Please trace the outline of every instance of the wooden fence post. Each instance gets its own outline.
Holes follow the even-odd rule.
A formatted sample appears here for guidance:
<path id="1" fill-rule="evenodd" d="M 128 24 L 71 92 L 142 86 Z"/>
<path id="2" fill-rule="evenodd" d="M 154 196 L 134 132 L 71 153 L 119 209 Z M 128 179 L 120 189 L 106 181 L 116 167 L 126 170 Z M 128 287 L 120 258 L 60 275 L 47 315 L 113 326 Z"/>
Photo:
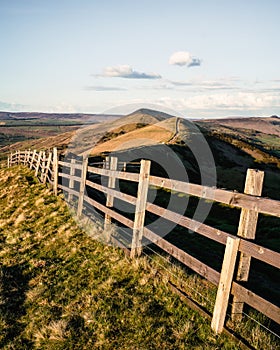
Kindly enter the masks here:
<path id="1" fill-rule="evenodd" d="M 9 158 L 9 167 L 11 167 L 13 162 L 12 156 L 13 157 L 12 153 L 11 151 Z"/>
<path id="2" fill-rule="evenodd" d="M 40 181 L 43 182 L 44 180 L 44 175 L 46 168 L 46 153 L 44 150 L 42 153 L 42 161 L 41 172 Z"/>
<path id="3" fill-rule="evenodd" d="M 108 156 L 106 156 L 104 161 L 103 162 L 103 168 L 105 169 L 109 169 L 110 165 L 110 157 Z"/>
<path id="4" fill-rule="evenodd" d="M 27 152 L 26 165 L 29 166 L 30 158 L 30 148 Z"/>
<path id="5" fill-rule="evenodd" d="M 58 157 L 57 150 L 56 146 L 53 150 L 53 190 L 55 195 L 57 195 L 58 191 Z"/>
<path id="6" fill-rule="evenodd" d="M 111 157 L 110 160 L 110 169 L 111 171 L 115 171 L 117 170 L 118 162 L 118 158 L 116 157 Z M 115 186 L 116 180 L 115 175 L 110 172 L 110 175 L 108 181 L 108 188 L 115 188 Z M 104 229 L 105 231 L 109 229 L 111 222 L 111 218 L 109 214 L 105 214 Z M 106 205 L 108 207 L 113 207 L 114 199 L 113 195 L 109 194 L 107 194 Z M 109 242 L 110 241 L 110 237 L 107 237 L 107 241 Z"/>
<path id="7" fill-rule="evenodd" d="M 140 256 L 142 251 L 142 241 L 144 226 L 146 205 L 148 192 L 149 180 L 151 161 L 145 160 L 141 160 L 140 174 L 138 188 L 136 205 L 135 210 L 135 214 L 133 230 L 133 234 L 131 248 L 131 258 L 134 258 L 136 256 Z"/>
<path id="8" fill-rule="evenodd" d="M 73 176 L 75 176 L 75 168 L 74 166 L 75 162 L 75 158 L 71 158 L 70 164 L 71 162 L 70 172 L 70 176 L 71 176 L 69 180 L 69 188 L 72 189 L 74 188 L 74 181 L 72 177 Z M 69 202 L 72 201 L 73 198 L 73 194 L 71 193 L 69 193 L 68 200 Z"/>
<path id="9" fill-rule="evenodd" d="M 35 173 L 35 177 L 39 176 L 38 175 L 40 164 L 42 155 L 42 151 L 40 151 L 38 157 L 36 167 Z"/>
<path id="10" fill-rule="evenodd" d="M 79 198 L 78 202 L 77 215 L 79 218 L 82 214 L 84 198 L 84 195 L 86 183 L 87 170 L 88 164 L 88 156 L 84 154 L 83 159 L 82 168 L 80 185 Z"/>
<path id="11" fill-rule="evenodd" d="M 258 218 L 258 212 L 254 211 L 255 210 L 242 209 L 241 212 L 239 224 L 238 231 L 237 235 L 249 239 L 255 239 L 255 236 Z M 262 192 L 264 176 L 264 173 L 265 172 L 253 169 L 248 169 L 245 184 L 244 193 L 254 195 L 261 196 Z M 251 260 L 251 256 L 240 252 L 240 257 L 237 274 L 236 281 L 248 281 Z M 242 318 L 242 314 L 244 303 L 240 298 L 234 296 L 233 301 L 231 313 L 232 319 L 235 321 L 240 321 Z"/>
<path id="12" fill-rule="evenodd" d="M 45 184 L 47 180 L 48 175 L 50 167 L 50 165 L 52 157 L 52 153 L 50 151 L 48 157 L 48 158 L 45 170 L 43 182 Z"/>
<path id="13" fill-rule="evenodd" d="M 27 150 L 25 150 L 24 153 L 24 157 L 23 164 L 26 165 L 27 159 Z"/>
<path id="14" fill-rule="evenodd" d="M 215 333 L 221 333 L 223 329 L 228 303 L 231 288 L 235 266 L 240 240 L 239 238 L 228 237 L 227 240 L 225 251 L 220 278 L 213 314 L 212 322 L 211 323 L 211 327 Z"/>
<path id="15" fill-rule="evenodd" d="M 31 160 L 30 167 L 30 169 L 32 169 L 34 160 L 35 160 L 36 152 L 36 150 L 34 150 L 33 153 Z"/>
<path id="16" fill-rule="evenodd" d="M 19 151 L 19 164 L 20 164 L 24 163 L 24 156 L 20 150 Z"/>

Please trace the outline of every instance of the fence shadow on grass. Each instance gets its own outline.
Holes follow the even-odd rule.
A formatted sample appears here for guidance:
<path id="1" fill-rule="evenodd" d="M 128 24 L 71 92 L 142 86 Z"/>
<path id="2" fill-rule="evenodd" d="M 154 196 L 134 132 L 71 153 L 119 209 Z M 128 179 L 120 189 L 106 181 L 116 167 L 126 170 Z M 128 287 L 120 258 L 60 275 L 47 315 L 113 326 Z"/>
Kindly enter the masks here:
<path id="1" fill-rule="evenodd" d="M 28 284 L 31 277 L 25 272 L 26 266 L 24 265 L 15 264 L 11 266 L 2 266 L 0 272 L 0 301 L 1 299 L 0 309 L 1 317 L 5 326 L 2 330 L 2 335 L 0 339 L 0 348 L 6 348 L 12 340 L 14 344 L 16 338 L 20 335 L 23 330 L 24 326 L 19 322 L 21 317 L 25 315 L 26 311 L 24 303 L 25 303 L 25 294 L 29 287 Z M 23 348 L 28 348 L 31 344 L 27 341 L 23 345 L 21 339 L 21 344 L 17 344 Z"/>

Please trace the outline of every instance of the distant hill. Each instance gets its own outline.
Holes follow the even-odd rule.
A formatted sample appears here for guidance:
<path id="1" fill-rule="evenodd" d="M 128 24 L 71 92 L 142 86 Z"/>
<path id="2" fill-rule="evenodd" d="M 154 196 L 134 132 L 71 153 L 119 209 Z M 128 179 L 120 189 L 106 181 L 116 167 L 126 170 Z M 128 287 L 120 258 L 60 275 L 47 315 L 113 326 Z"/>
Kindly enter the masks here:
<path id="1" fill-rule="evenodd" d="M 69 145 L 73 152 L 80 153 L 92 148 L 105 137 L 117 128 L 119 133 L 124 133 L 144 126 L 156 123 L 167 118 L 172 117 L 167 114 L 146 109 L 140 109 L 126 116 L 121 117 L 115 115 L 83 115 L 84 118 L 92 117 L 91 122 L 96 118 L 105 118 L 106 120 L 102 122 L 89 124 L 83 123 L 74 127 L 70 124 L 66 133 L 60 133 L 43 138 L 35 139 L 31 135 L 28 140 L 7 145 L 0 148 L 0 153 L 6 153 L 16 149 L 35 148 L 39 149 L 57 147 L 61 150 L 63 150 Z M 31 115 L 34 117 L 38 114 L 26 113 L 14 113 L 17 115 L 21 115 L 27 117 Z M 13 118 L 8 112 L 6 115 L 2 114 L 2 118 Z M 68 114 L 64 114 L 59 120 L 69 121 L 69 119 L 64 119 Z M 50 116 L 50 114 L 39 114 L 43 115 L 41 121 Z M 1 130 L 0 126 L 0 137 L 2 129 L 5 130 L 6 134 L 4 134 L 7 138 L 7 129 L 3 129 L 3 125 Z M 26 133 L 30 132 L 30 127 L 26 126 Z M 22 127 L 14 131 L 22 133 Z M 72 122 L 75 115 L 72 115 Z M 57 122 L 57 118 L 52 120 Z M 55 117 L 55 113 L 51 116 Z M 39 119 L 33 119 L 33 121 L 37 120 Z"/>
<path id="2" fill-rule="evenodd" d="M 80 113 L 72 114 L 66 113 L 62 114 L 56 113 L 50 113 L 24 112 L 20 113 L 0 112 L 0 148 L 6 146 L 19 142 L 36 139 L 53 137 L 60 134 L 74 131 L 82 126 L 95 124 L 113 120 L 120 118 L 120 115 L 102 114 L 78 114 Z M 33 147 L 34 142 L 30 142 L 30 147 Z M 60 137 L 54 141 L 59 142 Z M 53 144 L 52 139 L 51 144 L 52 146 Z"/>
<path id="3" fill-rule="evenodd" d="M 213 127 L 216 125 L 221 125 L 229 127 L 236 129 L 247 129 L 253 131 L 258 131 L 266 134 L 270 134 L 280 136 L 280 118 L 277 116 L 273 116 L 269 117 L 265 117 L 235 118 L 215 119 L 205 120 L 198 123 L 206 125 Z"/>
<path id="4" fill-rule="evenodd" d="M 103 114 L 96 114 L 74 113 L 52 113 L 30 112 L 6 112 L 0 111 L 0 120 L 8 120 L 6 121 L 16 120 L 20 121 L 27 120 L 32 120 L 36 119 L 40 120 L 44 119 L 53 120 L 76 120 L 82 122 L 90 121 L 91 122 L 102 122 L 109 119 L 116 119 L 122 116 L 121 115 Z"/>
<path id="5" fill-rule="evenodd" d="M 199 129 L 206 139 L 215 160 L 219 187 L 232 188 L 240 190 L 248 167 L 266 170 L 266 181 L 272 181 L 267 194 L 275 198 L 278 187 L 277 183 L 280 178 L 280 155 L 279 118 L 275 116 L 264 118 L 238 118 L 203 120 L 193 122 L 164 113 L 148 109 L 140 109 L 134 112 L 119 118 L 99 123 L 84 126 L 75 130 L 45 138 L 35 139 L 20 142 L 0 148 L 0 154 L 4 155 L 18 149 L 47 149 L 57 146 L 61 154 L 70 151 L 77 154 L 89 153 L 93 156 L 103 156 L 113 151 L 124 151 L 135 148 L 152 147 L 163 144 L 169 145 L 180 157 L 188 170 L 191 181 L 200 182 L 199 167 L 189 147 L 195 134 Z"/>
<path id="6" fill-rule="evenodd" d="M 181 118 L 168 116 L 166 119 L 159 117 L 160 121 L 156 123 L 143 126 L 141 129 L 130 130 L 129 132 L 117 134 L 115 129 L 113 131 L 111 137 L 106 140 L 106 142 L 102 142 L 92 149 L 91 154 L 97 154 L 105 152 L 110 152 L 118 150 L 123 150 L 131 148 L 161 144 L 167 144 L 186 143 L 190 135 L 192 127 L 190 122 Z"/>
<path id="7" fill-rule="evenodd" d="M 226 119 L 217 119 L 200 121 L 196 123 L 209 134 L 220 140 L 232 145 L 250 155 L 258 162 L 263 163 L 270 163 L 275 164 L 280 168 L 280 119 L 276 115 L 271 117 L 232 118 Z"/>
<path id="8" fill-rule="evenodd" d="M 146 127 L 157 124 L 172 117 L 171 115 L 164 113 L 147 109 L 139 109 L 139 110 L 113 121 L 87 126 L 78 130 L 77 131 L 71 143 L 70 147 L 73 152 L 78 154 L 90 151 L 98 144 L 100 148 L 100 143 L 108 142 L 112 139 L 117 139 L 123 135 L 130 135 L 137 130 L 141 133 L 145 133 Z M 134 142 L 137 142 L 136 137 Z"/>

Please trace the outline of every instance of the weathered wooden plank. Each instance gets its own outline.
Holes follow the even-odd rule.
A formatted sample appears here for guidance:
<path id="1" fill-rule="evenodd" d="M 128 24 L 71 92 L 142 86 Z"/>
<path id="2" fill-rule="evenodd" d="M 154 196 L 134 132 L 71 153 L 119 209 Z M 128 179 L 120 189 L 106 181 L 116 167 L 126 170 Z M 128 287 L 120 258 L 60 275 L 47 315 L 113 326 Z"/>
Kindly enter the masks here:
<path id="1" fill-rule="evenodd" d="M 101 192 L 109 194 L 115 197 L 116 198 L 123 200 L 134 205 L 136 204 L 136 202 L 137 198 L 133 196 L 127 194 L 113 189 L 110 189 L 106 187 L 96 183 L 94 183 L 88 180 L 86 180 L 86 185 Z"/>
<path id="2" fill-rule="evenodd" d="M 42 153 L 42 155 L 40 164 L 41 168 L 41 172 L 40 181 L 43 182 L 44 180 L 44 174 L 46 170 L 46 154 L 44 150 Z"/>
<path id="3" fill-rule="evenodd" d="M 50 185 L 53 186 L 53 182 L 51 178 L 50 179 L 49 175 L 47 175 L 47 180 Z"/>
<path id="4" fill-rule="evenodd" d="M 82 164 L 78 164 L 76 163 L 72 164 L 69 162 L 60 161 L 57 163 L 61 166 L 69 167 L 70 168 L 74 168 L 80 170 L 82 170 Z"/>
<path id="5" fill-rule="evenodd" d="M 46 183 L 47 179 L 49 179 L 50 166 L 52 157 L 52 153 L 50 152 L 47 159 L 46 167 L 44 176 L 43 183 Z"/>
<path id="6" fill-rule="evenodd" d="M 226 244 L 227 237 L 231 236 L 235 237 L 225 232 L 199 222 L 169 210 L 148 202 L 146 208 L 146 210 L 175 223 L 181 226 L 192 230 L 206 237 L 216 241 L 223 244 Z"/>
<path id="7" fill-rule="evenodd" d="M 124 172 L 120 171 L 112 171 L 108 169 L 104 169 L 90 166 L 89 165 L 88 170 L 90 173 L 94 173 L 99 175 L 108 176 L 108 177 L 112 175 L 113 176 L 116 178 L 130 181 L 137 182 L 139 181 L 139 174 L 135 173 Z"/>
<path id="8" fill-rule="evenodd" d="M 214 284 L 218 286 L 220 273 L 200 261 L 174 245 L 168 242 L 161 237 L 145 227 L 144 230 L 144 236 L 163 250 L 168 253 L 179 261 L 193 270 Z"/>
<path id="9" fill-rule="evenodd" d="M 57 195 L 58 183 L 58 155 L 56 146 L 53 150 L 53 190 L 55 195 Z"/>
<path id="10" fill-rule="evenodd" d="M 40 163 L 41 158 L 42 154 L 42 151 L 40 151 L 39 154 L 37 161 L 35 172 L 35 177 L 39 176 L 38 175 Z"/>
<path id="11" fill-rule="evenodd" d="M 131 258 L 134 258 L 136 256 L 140 256 L 142 251 L 142 241 L 144 225 L 147 200 L 148 191 L 149 185 L 149 180 L 151 161 L 145 160 L 141 160 L 141 164 L 139 181 L 138 185 L 137 198 L 135 206 L 135 214 L 134 221 L 133 234 L 131 248 Z"/>
<path id="12" fill-rule="evenodd" d="M 78 202 L 77 215 L 79 218 L 82 214 L 83 206 L 84 196 L 86 181 L 87 172 L 88 160 L 88 156 L 86 155 L 83 157 L 82 170 L 80 184 L 79 198 Z"/>
<path id="13" fill-rule="evenodd" d="M 190 195 L 218 202 L 229 205 L 235 207 L 243 208 L 256 211 L 265 214 L 280 217 L 280 201 L 275 200 L 236 192 L 204 186 L 199 185 L 195 184 L 187 183 L 180 181 L 162 178 L 161 177 L 151 176 L 150 179 L 150 184 L 155 186 L 173 190 L 179 192 L 185 193 Z"/>
<path id="14" fill-rule="evenodd" d="M 280 269 L 280 253 L 273 251 L 269 249 L 245 240 L 241 239 L 239 249 L 239 251 L 257 259 L 270 265 Z"/>
<path id="15" fill-rule="evenodd" d="M 229 298 L 233 277 L 240 239 L 228 237 L 224 257 L 220 277 L 213 314 L 212 322 L 211 323 L 211 327 L 215 333 L 221 333 L 223 329 Z"/>
<path id="16" fill-rule="evenodd" d="M 118 163 L 118 158 L 116 157 L 111 157 L 110 160 L 110 170 L 114 171 L 117 169 Z M 116 179 L 113 173 L 111 173 L 110 177 L 109 175 L 108 188 L 114 189 L 115 187 Z M 106 206 L 111 207 L 113 206 L 114 198 L 115 197 L 111 194 L 109 194 L 107 195 Z"/>
<path id="17" fill-rule="evenodd" d="M 238 230 L 237 235 L 249 239 L 255 239 L 255 235 L 257 226 L 258 216 L 258 212 L 252 210 L 244 209 L 244 207 L 241 211 Z M 264 172 L 252 169 L 248 169 L 245 184 L 244 193 L 254 195 L 261 196 L 262 192 L 264 176 Z M 249 276 L 251 257 L 250 255 L 242 252 L 240 255 L 236 279 L 238 281 L 247 281 Z M 231 311 L 232 319 L 236 321 L 241 320 L 242 316 L 243 304 L 238 298 L 234 297 Z"/>
<path id="18" fill-rule="evenodd" d="M 26 165 L 27 159 L 27 150 L 24 151 L 23 165 Z"/>
<path id="19" fill-rule="evenodd" d="M 71 162 L 69 178 L 69 188 L 74 188 L 74 181 L 75 171 L 75 167 L 73 166 L 75 163 L 75 158 L 73 158 L 69 161 Z M 69 194 L 68 201 L 69 202 L 71 202 L 73 198 L 72 199 L 72 194 Z"/>
<path id="20" fill-rule="evenodd" d="M 71 189 L 68 187 L 64 186 L 60 184 L 58 184 L 58 188 L 63 190 L 64 191 L 68 193 L 76 196 L 79 197 L 79 192 L 73 189 Z"/>
<path id="21" fill-rule="evenodd" d="M 111 157 L 109 160 L 109 164 L 110 170 L 114 171 L 117 169 L 118 163 L 118 158 L 116 157 Z M 111 218 L 109 214 L 105 214 L 104 227 L 105 234 L 106 233 L 110 232 L 109 228 L 111 224 Z M 106 206 L 109 207 L 113 207 L 114 200 L 114 196 L 112 194 L 108 194 L 107 192 Z M 112 188 L 111 189 L 115 188 L 116 179 L 112 173 L 108 180 L 108 188 Z M 110 240 L 110 238 L 108 234 L 106 238 L 107 240 L 108 243 Z"/>
<path id="22" fill-rule="evenodd" d="M 27 153 L 27 162 L 26 163 L 29 168 L 30 165 L 30 158 L 31 150 L 29 149 Z"/>
<path id="23" fill-rule="evenodd" d="M 258 212 L 251 210 L 246 209 L 242 209 L 241 212 L 238 230 L 237 235 L 249 239 L 255 239 L 256 230 L 258 218 Z M 248 169 L 246 179 L 244 193 L 254 195 L 261 196 L 263 186 L 264 172 L 252 169 Z M 243 281 L 247 281 L 249 272 L 250 258 L 242 254 L 240 261 L 237 275 L 237 279 Z"/>
<path id="24" fill-rule="evenodd" d="M 146 208 L 146 210 L 151 212 L 159 216 L 192 230 L 197 233 L 203 236 L 222 244 L 226 244 L 227 237 L 235 238 L 236 236 L 230 234 L 199 222 L 169 210 L 148 202 Z M 247 254 L 259 260 L 278 268 L 280 268 L 280 254 L 267 248 L 265 248 L 252 242 L 247 241 L 241 239 L 239 247 L 239 251 Z"/>
<path id="25" fill-rule="evenodd" d="M 58 176 L 61 177 L 69 179 L 73 179 L 71 180 L 79 182 L 81 181 L 81 177 L 75 176 L 69 174 L 65 174 L 65 173 L 60 172 L 59 171 Z M 71 188 L 73 188 L 72 186 Z"/>
<path id="26" fill-rule="evenodd" d="M 259 296 L 251 291 L 240 285 L 236 282 L 233 282 L 232 286 L 231 293 L 244 303 L 245 303 L 252 307 L 271 319 L 279 324 L 280 324 L 280 308 L 264 299 Z"/>
<path id="27" fill-rule="evenodd" d="M 111 209 L 94 200 L 95 199 L 89 198 L 87 195 L 86 197 L 85 195 L 84 200 L 96 208 L 104 213 L 107 213 L 113 218 L 119 222 L 130 228 L 133 228 L 133 221 L 127 218 Z"/>
<path id="28" fill-rule="evenodd" d="M 30 169 L 32 169 L 34 160 L 35 160 L 36 150 L 34 150 L 32 156 L 30 165 Z"/>

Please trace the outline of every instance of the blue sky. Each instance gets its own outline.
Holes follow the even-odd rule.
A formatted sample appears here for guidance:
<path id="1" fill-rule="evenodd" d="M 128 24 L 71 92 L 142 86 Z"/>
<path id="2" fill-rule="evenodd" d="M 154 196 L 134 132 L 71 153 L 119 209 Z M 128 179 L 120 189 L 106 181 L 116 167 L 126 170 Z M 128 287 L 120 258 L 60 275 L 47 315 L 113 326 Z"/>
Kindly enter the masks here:
<path id="1" fill-rule="evenodd" d="M 0 110 L 15 111 L 76 112 L 100 113 L 118 106 L 154 104 L 177 111 L 186 117 L 196 118 L 219 117 L 236 115 L 245 116 L 280 114 L 280 47 L 279 43 L 280 27 L 279 20 L 280 2 L 271 0 L 223 1 L 207 0 L 140 1 L 54 0 L 0 0 Z"/>

